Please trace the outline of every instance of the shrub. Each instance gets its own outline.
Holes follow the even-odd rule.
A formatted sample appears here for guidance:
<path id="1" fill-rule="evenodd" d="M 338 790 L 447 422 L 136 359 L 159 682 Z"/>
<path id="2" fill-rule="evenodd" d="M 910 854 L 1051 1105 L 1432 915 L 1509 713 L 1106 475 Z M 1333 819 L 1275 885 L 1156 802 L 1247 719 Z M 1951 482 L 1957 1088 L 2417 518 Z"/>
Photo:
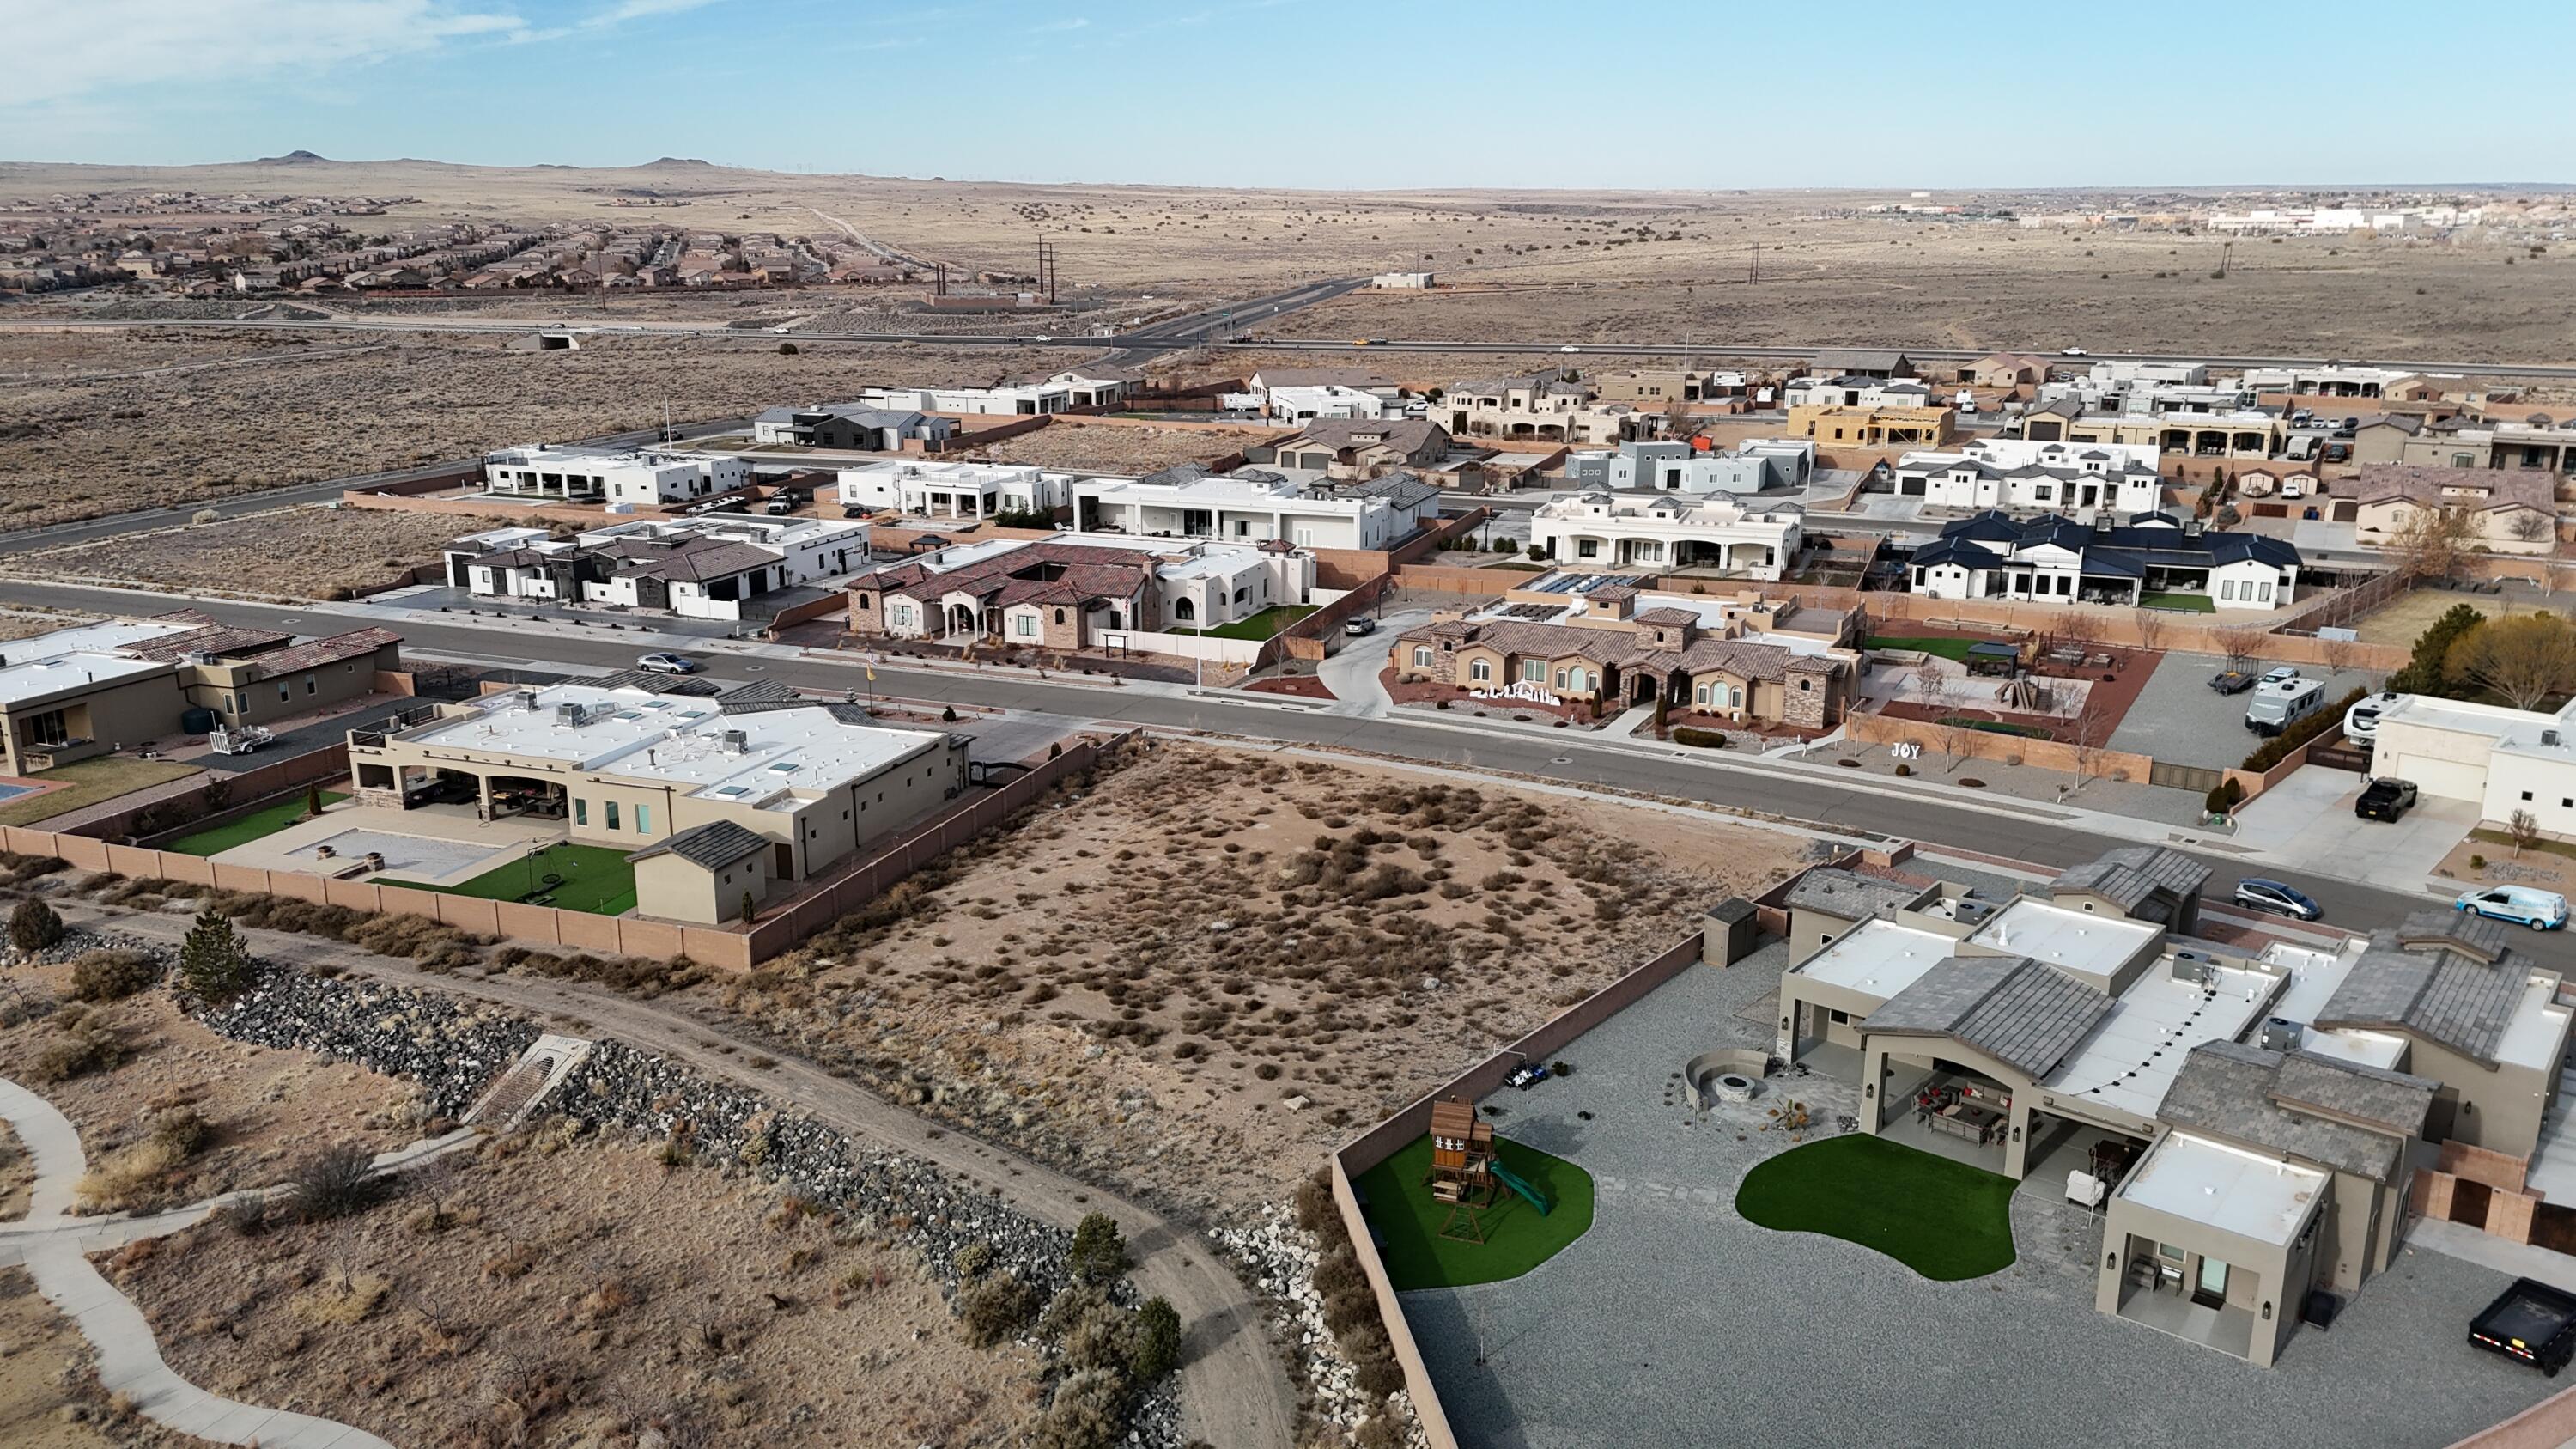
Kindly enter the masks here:
<path id="1" fill-rule="evenodd" d="M 1053 1398 L 1030 1438 L 1033 1449 L 1107 1449 L 1126 1438 L 1128 1383 L 1114 1370 L 1095 1368 L 1074 1371 L 1058 1382 Z"/>
<path id="2" fill-rule="evenodd" d="M 784 356 L 795 356 L 800 355 L 800 348 L 794 342 L 782 342 L 778 348 L 778 354 Z"/>
<path id="3" fill-rule="evenodd" d="M 1177 1312 L 1165 1298 L 1155 1297 L 1145 1302 L 1137 1312 L 1129 1368 L 1132 1379 L 1138 1384 L 1151 1385 L 1177 1366 L 1182 1338 L 1182 1325 Z"/>
<path id="4" fill-rule="evenodd" d="M 1910 777 L 1913 772 L 1910 764 L 1899 762 L 1894 766 L 1893 774 L 1899 777 Z"/>
<path id="5" fill-rule="evenodd" d="M 19 903 L 11 914 L 9 926 L 10 943 L 21 953 L 32 955 L 58 944 L 64 936 L 64 926 L 58 914 L 43 900 L 31 898 Z"/>
<path id="6" fill-rule="evenodd" d="M 87 952 L 73 961 L 70 982 L 64 994 L 70 999 L 83 1002 L 108 1002 L 131 996 L 152 986 L 161 974 L 158 966 L 149 956 L 130 950 L 100 949 Z"/>
<path id="7" fill-rule="evenodd" d="M 383 1195 L 385 1183 L 372 1172 L 372 1155 L 361 1144 L 346 1142 L 326 1147 L 294 1168 L 288 1179 L 294 1190 L 293 1211 L 300 1221 L 311 1223 L 355 1215 L 373 1205 Z"/>
<path id="8" fill-rule="evenodd" d="M 1135 1353 L 1132 1317 L 1127 1311 L 1103 1300 L 1087 1308 L 1063 1337 L 1063 1351 L 1067 1364 L 1074 1369 L 1108 1368 L 1124 1373 Z"/>
<path id="9" fill-rule="evenodd" d="M 1691 727 L 1676 727 L 1671 732 L 1671 738 L 1677 743 L 1696 748 L 1721 749 L 1726 748 L 1727 738 L 1722 731 L 1702 729 Z"/>
<path id="10" fill-rule="evenodd" d="M 1128 1265 L 1126 1245 L 1114 1219 L 1103 1213 L 1092 1213 L 1085 1216 L 1077 1226 L 1068 1257 L 1069 1266 L 1077 1280 L 1087 1283 L 1107 1283 L 1123 1275 Z"/>
<path id="11" fill-rule="evenodd" d="M 56 1033 L 38 1048 L 26 1069 L 37 1082 L 52 1083 L 113 1069 L 127 1060 L 128 1052 L 122 1035 L 108 1025 L 85 1017 L 65 1018 Z"/>
<path id="12" fill-rule="evenodd" d="M 2484 870 L 2488 861 L 2482 854 L 2474 853 L 2469 858 L 2468 863 L 2473 870 Z"/>
<path id="13" fill-rule="evenodd" d="M 993 1267 L 997 1254 L 991 1243 L 975 1242 L 958 1249 L 952 1258 L 952 1266 L 960 1279 L 969 1281 L 983 1277 Z"/>
<path id="14" fill-rule="evenodd" d="M 252 1237 L 263 1234 L 272 1224 L 272 1217 L 266 1197 L 258 1193 L 251 1193 L 218 1206 L 210 1212 L 207 1220 L 210 1224 L 227 1229 L 239 1236 Z"/>
<path id="15" fill-rule="evenodd" d="M 960 1290 L 956 1297 L 956 1309 L 966 1340 L 978 1348 L 992 1347 L 1013 1335 L 1037 1314 L 1040 1298 L 1033 1287 L 1008 1274 L 999 1274 L 975 1282 Z"/>
<path id="16" fill-rule="evenodd" d="M 191 517 L 191 524 L 206 525 L 220 521 L 222 516 L 216 509 L 210 507 L 197 510 Z"/>
<path id="17" fill-rule="evenodd" d="M 231 920 L 210 907 L 200 913 L 181 945 L 179 975 L 189 992 L 202 1000 L 219 1003 L 232 1000 L 255 984 L 257 967 Z"/>

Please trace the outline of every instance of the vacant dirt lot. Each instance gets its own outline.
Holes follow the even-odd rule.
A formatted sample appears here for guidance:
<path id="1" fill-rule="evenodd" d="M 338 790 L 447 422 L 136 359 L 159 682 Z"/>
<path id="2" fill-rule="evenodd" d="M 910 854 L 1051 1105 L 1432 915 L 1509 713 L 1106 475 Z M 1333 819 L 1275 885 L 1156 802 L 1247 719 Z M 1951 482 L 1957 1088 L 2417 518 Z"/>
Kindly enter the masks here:
<path id="1" fill-rule="evenodd" d="M 1029 1350 L 966 1348 L 938 1292 L 905 1255 L 862 1228 L 782 1207 L 773 1189 L 705 1168 L 666 1168 L 650 1147 L 582 1143 L 554 1131 L 503 1139 L 405 1180 L 396 1197 L 352 1219 L 242 1234 L 216 1222 L 123 1252 L 106 1269 L 145 1309 L 174 1369 L 212 1391 L 262 1403 L 290 1402 L 408 1445 L 983 1445 L 1007 1442 L 1039 1391 Z"/>
<path id="2" fill-rule="evenodd" d="M 904 348 L 812 345 L 796 357 L 777 354 L 778 340 L 693 342 L 611 337 L 591 339 L 578 351 L 516 352 L 505 338 L 321 333 L 305 344 L 326 354 L 295 363 L 151 373 L 131 370 L 226 352 L 229 334 L 158 330 L 148 333 L 0 334 L 0 371 L 116 372 L 116 376 L 11 382 L 0 426 L 0 527 L 15 528 L 478 454 L 517 442 L 569 440 L 656 426 L 668 415 L 684 421 L 746 416 L 772 404 L 841 399 L 872 383 L 943 380 L 960 369 L 956 353 Z M 1069 364 L 1067 353 L 976 352 L 966 372 L 978 379 Z M 357 340 L 387 344 L 367 351 L 336 351 Z"/>
<path id="3" fill-rule="evenodd" d="M 2357 629 L 2363 642 L 2411 645 L 2438 617 L 2456 605 L 2465 603 L 2490 619 L 2576 606 L 2576 599 L 2564 595 L 2542 596 L 2526 591 L 2503 594 L 2468 593 L 2434 589 L 2418 589 L 2396 597 L 2358 622 Z"/>
<path id="4" fill-rule="evenodd" d="M 120 1000 L 88 1004 L 62 999 L 72 988 L 72 967 L 11 965 L 0 976 L 37 1014 L 19 1006 L 0 1017 L 0 1074 L 45 1095 L 78 1128 L 92 1172 L 80 1205 L 88 1210 L 147 1209 L 184 1204 L 233 1189 L 262 1187 L 281 1180 L 294 1160 L 333 1141 L 356 1140 L 379 1152 L 425 1135 L 414 1092 L 402 1083 L 301 1052 L 257 1048 L 219 1038 L 176 1010 L 165 991 L 153 986 Z"/>
<path id="5" fill-rule="evenodd" d="M 1034 465 L 1051 469 L 1119 474 L 1144 474 L 1187 461 L 1208 461 L 1222 458 L 1262 439 L 1286 437 L 1286 433 L 1273 430 L 1091 426 L 1057 423 L 1034 432 L 1012 437 L 966 455 L 1003 463 Z"/>
<path id="6" fill-rule="evenodd" d="M 307 506 L 117 537 L 75 547 L 15 556 L 6 567 L 22 576 L 149 585 L 166 590 L 261 594 L 314 599 L 345 598 L 422 563 L 436 562 L 440 545 L 463 534 L 512 521 L 371 509 Z"/>
<path id="7" fill-rule="evenodd" d="M 1502 783 L 1468 786 L 1386 769 L 1169 745 L 1138 752 L 1088 794 L 917 876 L 831 934 L 739 981 L 700 989 L 815 1054 L 1044 1157 L 1200 1212 L 1277 1200 L 1328 1145 L 1669 946 L 1725 895 L 1757 892 L 1791 867 L 1798 853 L 1784 837 L 1631 807 L 1539 796 Z"/>

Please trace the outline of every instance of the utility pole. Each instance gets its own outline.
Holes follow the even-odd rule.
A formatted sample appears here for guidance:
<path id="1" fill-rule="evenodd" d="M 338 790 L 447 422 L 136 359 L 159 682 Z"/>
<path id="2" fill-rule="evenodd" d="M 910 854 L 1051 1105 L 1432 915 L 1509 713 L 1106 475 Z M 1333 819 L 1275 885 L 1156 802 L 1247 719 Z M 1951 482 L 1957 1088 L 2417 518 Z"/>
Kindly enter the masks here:
<path id="1" fill-rule="evenodd" d="M 1758 243 L 1748 242 L 1748 282 L 1755 282 L 1759 281 Z"/>

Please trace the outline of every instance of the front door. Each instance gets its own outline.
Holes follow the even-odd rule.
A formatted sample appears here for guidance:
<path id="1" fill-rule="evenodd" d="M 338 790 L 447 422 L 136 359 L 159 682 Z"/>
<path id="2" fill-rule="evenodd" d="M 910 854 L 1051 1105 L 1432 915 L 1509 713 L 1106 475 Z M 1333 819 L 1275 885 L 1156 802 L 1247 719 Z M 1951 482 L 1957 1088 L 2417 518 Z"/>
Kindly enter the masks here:
<path id="1" fill-rule="evenodd" d="M 2193 1301 L 2200 1306 L 2215 1308 L 2224 1307 L 2229 1264 L 2205 1255 L 2200 1260 Z"/>

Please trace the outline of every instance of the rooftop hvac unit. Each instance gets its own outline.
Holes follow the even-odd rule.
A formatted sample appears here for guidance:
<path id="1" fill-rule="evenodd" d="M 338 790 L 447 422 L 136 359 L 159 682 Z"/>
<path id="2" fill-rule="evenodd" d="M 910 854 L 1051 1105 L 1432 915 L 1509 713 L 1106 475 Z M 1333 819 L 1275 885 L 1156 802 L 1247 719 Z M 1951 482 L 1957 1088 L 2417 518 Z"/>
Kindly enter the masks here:
<path id="1" fill-rule="evenodd" d="M 577 728 L 587 723 L 587 709 L 579 703 L 562 703 L 556 707 L 556 721 L 559 726 Z"/>
<path id="2" fill-rule="evenodd" d="M 518 701 L 521 708 L 530 712 L 534 712 L 541 708 L 538 693 L 533 690 L 523 690 L 518 693 Z"/>
<path id="3" fill-rule="evenodd" d="M 2285 1052 L 2298 1048 L 2302 1042 L 2304 1027 L 2302 1023 L 2277 1016 L 2265 1019 L 2258 1042 L 2263 1050 Z"/>
<path id="4" fill-rule="evenodd" d="M 2214 985 L 2217 978 L 2216 967 L 2208 958 L 2192 951 L 2177 951 L 2172 958 L 2171 975 L 2174 980 L 2194 983 L 2205 987 Z"/>
<path id="5" fill-rule="evenodd" d="M 746 730 L 725 730 L 722 735 L 722 747 L 725 753 L 736 756 L 745 755 L 748 751 L 748 738 Z"/>

